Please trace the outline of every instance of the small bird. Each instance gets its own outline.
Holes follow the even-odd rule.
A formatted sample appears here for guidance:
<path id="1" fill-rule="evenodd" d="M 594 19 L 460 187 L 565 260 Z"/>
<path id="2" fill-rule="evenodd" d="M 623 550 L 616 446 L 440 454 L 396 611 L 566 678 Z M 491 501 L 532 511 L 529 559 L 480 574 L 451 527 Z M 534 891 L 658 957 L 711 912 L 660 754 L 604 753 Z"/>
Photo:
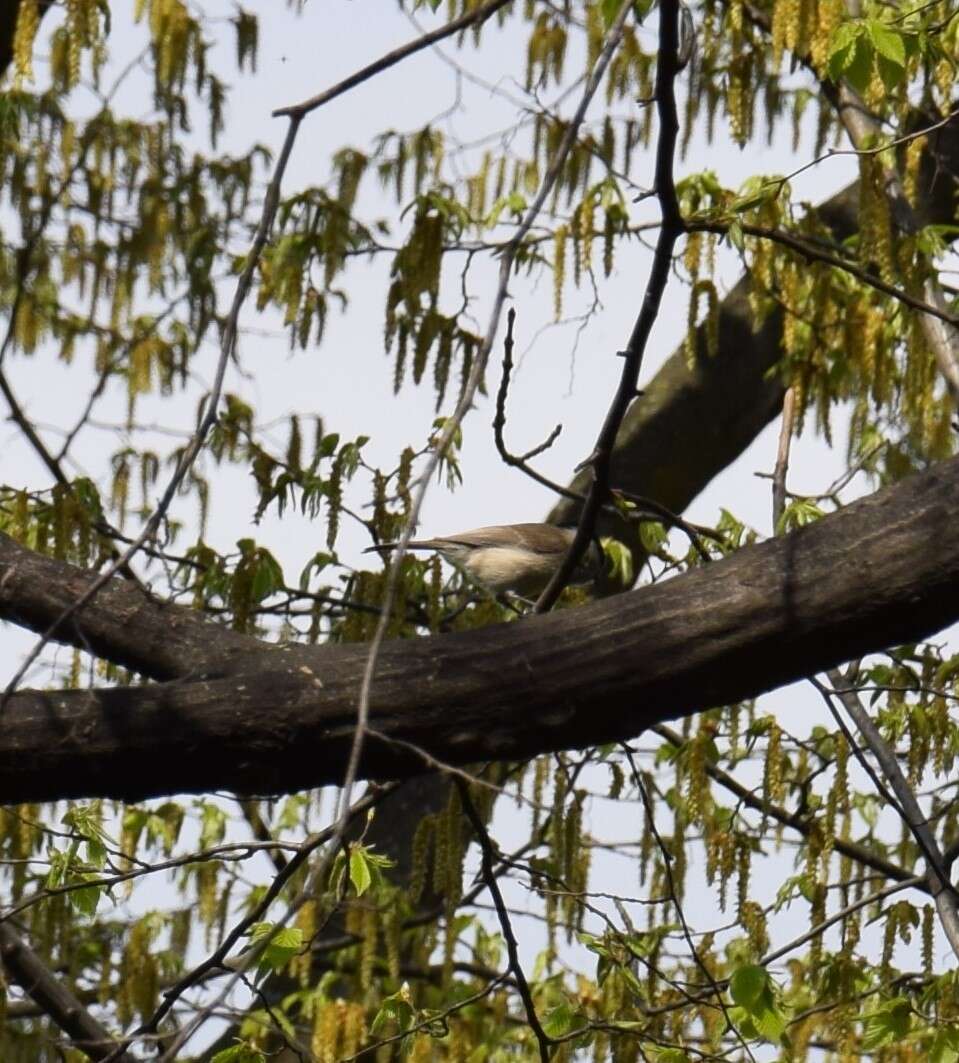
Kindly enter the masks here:
<path id="1" fill-rule="evenodd" d="M 527 597 L 538 594 L 546 585 L 561 563 L 576 534 L 576 529 L 538 523 L 521 523 L 513 525 L 490 526 L 432 539 L 412 541 L 408 544 L 408 549 L 436 551 L 476 582 L 496 594 L 508 591 Z M 603 551 L 596 541 L 592 541 L 571 578 L 570 583 L 589 582 L 601 574 L 604 562 Z M 365 552 L 386 552 L 395 548 L 398 543 L 386 543 L 368 548 Z"/>

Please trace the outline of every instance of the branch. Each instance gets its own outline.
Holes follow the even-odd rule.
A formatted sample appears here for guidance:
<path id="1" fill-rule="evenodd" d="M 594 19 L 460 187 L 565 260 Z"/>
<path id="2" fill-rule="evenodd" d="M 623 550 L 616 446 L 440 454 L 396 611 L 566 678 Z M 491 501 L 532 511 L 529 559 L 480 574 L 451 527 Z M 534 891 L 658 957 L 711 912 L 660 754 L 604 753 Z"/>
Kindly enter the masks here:
<path id="1" fill-rule="evenodd" d="M 552 608 L 595 535 L 601 507 L 607 502 L 612 472 L 612 457 L 617 438 L 628 409 L 636 395 L 638 379 L 648 339 L 658 314 L 662 296 L 668 280 L 675 244 L 684 229 L 673 177 L 673 169 L 676 141 L 679 128 L 673 83 L 679 72 L 679 0 L 661 0 L 659 11 L 659 35 L 655 87 L 655 95 L 660 126 L 655 163 L 655 187 L 662 219 L 652 266 L 640 311 L 626 347 L 620 381 L 589 460 L 592 481 L 580 514 L 576 535 L 563 561 L 536 602 L 535 613 L 546 613 Z"/>
<path id="2" fill-rule="evenodd" d="M 360 766 L 361 777 L 395 777 L 423 773 L 422 759 L 392 740 L 408 743 L 447 763 L 518 759 L 555 750 L 629 739 L 658 722 L 755 695 L 869 652 L 927 637 L 959 616 L 959 458 L 955 458 L 789 534 L 651 587 L 548 616 L 468 632 L 384 643 L 371 696 L 371 724 L 387 741 L 370 736 Z M 10 699 L 0 736 L 0 802 L 96 795 L 124 797 L 229 789 L 243 793 L 286 792 L 339 781 L 356 725 L 356 695 L 366 662 L 367 646 L 338 644 L 256 657 L 247 672 L 219 678 L 107 690 L 19 693 Z"/>
<path id="3" fill-rule="evenodd" d="M 512 0 L 491 0 L 487 4 L 470 11 L 459 18 L 386 54 L 327 90 L 300 103 L 275 110 L 273 117 L 285 116 L 298 119 L 401 61 L 406 58 L 470 27 L 484 22 Z"/>
<path id="4" fill-rule="evenodd" d="M 729 792 L 735 795 L 741 803 L 808 838 L 816 825 L 814 818 L 793 812 L 764 800 L 734 777 L 708 760 L 704 769 L 711 778 Z M 907 870 L 856 842 L 836 837 L 833 842 L 834 849 L 854 861 L 899 884 L 908 883 L 912 886 L 914 877 Z M 680 734 L 665 725 L 655 725 L 651 730 L 678 749 L 683 746 L 684 740 Z M 917 889 L 926 889 L 923 879 L 916 883 Z"/>
<path id="5" fill-rule="evenodd" d="M 472 800 L 468 785 L 461 779 L 457 778 L 456 783 L 465 814 L 475 832 L 481 851 L 481 870 L 483 881 L 493 900 L 501 930 L 506 945 L 510 970 L 515 978 L 518 992 L 523 1002 L 528 1023 L 534 1034 L 538 1045 L 541 1063 L 549 1063 L 551 1040 L 545 1032 L 538 1017 L 528 982 L 519 959 L 518 945 L 494 869 L 495 856 L 490 836 Z"/>
<path id="6" fill-rule="evenodd" d="M 87 1010 L 73 993 L 57 980 L 40 958 L 8 923 L 0 923 L 0 957 L 5 972 L 11 981 L 18 985 L 55 1024 L 68 1035 L 75 1046 L 94 1060 L 104 1060 L 111 1056 L 117 1048 L 117 1041 Z M 133 1063 L 132 1058 L 127 1052 L 112 1056 L 120 1063 Z"/>
<path id="7" fill-rule="evenodd" d="M 75 616 L 55 627 L 52 637 L 158 681 L 207 674 L 222 674 L 239 666 L 248 666 L 250 653 L 284 653 L 288 652 L 210 622 L 195 610 L 161 602 L 127 582 L 112 580 Z M 54 625 L 74 601 L 84 597 L 97 578 L 95 573 L 40 555 L 0 532 L 0 618 L 32 631 L 44 631 Z"/>
<path id="8" fill-rule="evenodd" d="M 828 698 L 838 697 L 853 720 L 863 739 L 873 754 L 900 807 L 901 813 L 924 855 L 926 866 L 926 878 L 942 927 L 955 955 L 959 958 L 959 914 L 956 891 L 946 873 L 942 852 L 911 787 L 902 772 L 895 754 L 883 738 L 868 712 L 864 708 L 856 692 L 835 668 L 827 672 L 834 691 L 821 688 Z"/>
<path id="9" fill-rule="evenodd" d="M 817 261 L 843 271 L 865 284 L 915 310 L 954 328 L 959 324 L 959 317 L 945 309 L 945 300 L 935 303 L 917 298 L 903 289 L 884 281 L 874 273 L 851 260 L 829 252 L 803 239 L 783 230 L 743 223 L 741 227 L 743 234 L 777 243 L 790 249 L 810 262 Z M 689 221 L 687 230 L 726 234 L 730 228 L 729 223 L 722 223 Z"/>

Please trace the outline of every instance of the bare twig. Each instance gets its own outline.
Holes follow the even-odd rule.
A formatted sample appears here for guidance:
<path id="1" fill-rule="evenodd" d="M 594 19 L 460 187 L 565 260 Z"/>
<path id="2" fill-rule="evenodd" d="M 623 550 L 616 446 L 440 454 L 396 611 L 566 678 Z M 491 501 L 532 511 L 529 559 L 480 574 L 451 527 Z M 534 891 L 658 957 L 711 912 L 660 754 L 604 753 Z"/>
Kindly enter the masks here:
<path id="1" fill-rule="evenodd" d="M 519 994 L 523 1002 L 528 1023 L 533 1032 L 538 1044 L 541 1063 L 549 1063 L 551 1040 L 545 1032 L 539 1020 L 528 982 L 519 959 L 518 945 L 494 869 L 495 854 L 489 834 L 472 800 L 468 785 L 460 779 L 455 778 L 464 811 L 475 833 L 481 849 L 482 859 L 481 865 L 483 880 L 492 897 L 507 950 L 509 969 L 516 981 Z"/>
<path id="2" fill-rule="evenodd" d="M 494 437 L 498 452 L 505 463 L 516 468 L 541 485 L 568 499 L 583 502 L 584 496 L 573 490 L 557 483 L 542 475 L 528 464 L 529 460 L 548 449 L 559 435 L 562 425 L 557 425 L 545 441 L 522 456 L 513 455 L 506 446 L 504 438 L 506 419 L 505 410 L 512 370 L 513 330 L 515 319 L 515 310 L 511 308 L 507 315 L 507 333 L 504 343 L 504 352 L 502 376 L 496 403 L 496 412 L 493 423 Z M 704 562 L 712 560 L 701 541 L 701 536 L 722 543 L 723 537 L 711 529 L 692 524 L 654 500 L 617 489 L 612 489 L 614 493 L 652 514 L 655 518 L 681 530 L 685 533 Z M 603 509 L 612 516 L 622 519 L 624 515 L 614 506 L 604 504 Z"/>
<path id="3" fill-rule="evenodd" d="M 593 479 L 581 512 L 576 535 L 562 563 L 536 602 L 535 611 L 541 613 L 552 608 L 594 536 L 595 524 L 602 505 L 607 501 L 613 448 L 625 414 L 636 395 L 638 378 L 648 338 L 659 311 L 660 302 L 668 280 L 674 246 L 684 229 L 673 177 L 674 154 L 679 126 L 675 99 L 674 82 L 679 72 L 679 0 L 662 0 L 659 11 L 659 38 L 655 90 L 660 127 L 655 164 L 655 186 L 662 217 L 654 258 L 641 309 L 626 348 L 620 382 L 602 426 L 589 462 L 592 468 Z"/>
<path id="4" fill-rule="evenodd" d="M 852 718 L 864 741 L 871 751 L 895 796 L 901 814 L 923 853 L 926 865 L 926 878 L 942 927 L 954 953 L 959 957 L 959 909 L 956 890 L 950 880 L 941 849 L 916 798 L 915 794 L 904 775 L 893 750 L 884 739 L 847 678 L 835 668 L 827 673 L 833 688 L 829 690 L 817 684 L 830 697 L 837 696 Z"/>
<path id="5" fill-rule="evenodd" d="M 486 4 L 468 12 L 459 18 L 382 56 L 329 89 L 300 103 L 277 109 L 273 113 L 274 117 L 285 116 L 298 119 L 318 108 L 406 58 L 469 27 L 483 22 L 512 0 L 491 0 Z"/>
<path id="6" fill-rule="evenodd" d="M 562 429 L 562 425 L 558 424 L 543 443 L 521 456 L 513 455 L 506 446 L 504 438 L 504 431 L 506 423 L 506 405 L 513 366 L 512 354 L 514 345 L 513 330 L 516 314 L 515 308 L 510 307 L 507 316 L 507 332 L 504 342 L 504 351 L 501 380 L 496 402 L 496 411 L 493 423 L 495 443 L 502 460 L 508 465 L 528 471 L 527 462 L 552 446 Z"/>
<path id="7" fill-rule="evenodd" d="M 847 156 L 877 156 L 886 151 L 892 150 L 902 145 L 927 136 L 951 124 L 959 115 L 959 108 L 949 113 L 941 119 L 922 128 L 883 143 L 878 146 L 869 148 L 836 149 L 832 148 L 782 177 L 765 182 L 762 187 L 777 186 L 781 187 L 806 171 L 832 158 Z"/>

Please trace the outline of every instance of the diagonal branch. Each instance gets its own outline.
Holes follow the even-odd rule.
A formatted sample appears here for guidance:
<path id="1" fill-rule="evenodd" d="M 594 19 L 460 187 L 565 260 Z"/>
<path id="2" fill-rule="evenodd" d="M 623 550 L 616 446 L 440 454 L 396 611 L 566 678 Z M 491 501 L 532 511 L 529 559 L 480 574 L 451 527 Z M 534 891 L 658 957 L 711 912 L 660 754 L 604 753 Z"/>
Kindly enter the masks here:
<path id="1" fill-rule="evenodd" d="M 850 683 L 837 669 L 830 669 L 828 674 L 833 690 L 822 689 L 828 698 L 837 697 L 852 718 L 864 741 L 873 754 L 900 807 L 900 811 L 924 855 L 926 866 L 926 878 L 941 924 L 954 953 L 959 957 L 959 910 L 957 906 L 957 893 L 948 876 L 942 852 L 913 791 L 903 773 L 893 750 L 884 739 Z"/>
<path id="2" fill-rule="evenodd" d="M 460 17 L 433 31 L 415 39 L 384 55 L 330 88 L 300 103 L 277 109 L 273 113 L 274 117 L 284 116 L 299 119 L 412 55 L 470 27 L 482 24 L 512 0 L 490 0 L 486 4 L 475 8 Z"/>
<path id="3" fill-rule="evenodd" d="M 51 636 L 60 642 L 91 651 L 100 657 L 160 681 L 194 675 L 219 674 L 249 663 L 249 653 L 284 653 L 288 652 L 210 622 L 200 612 L 157 600 L 129 583 L 111 580 L 77 616 L 56 626 Z M 36 632 L 52 628 L 74 601 L 84 596 L 96 580 L 96 574 L 34 552 L 0 532 L 0 618 Z"/>
<path id="4" fill-rule="evenodd" d="M 122 1063 L 133 1063 L 132 1057 L 123 1050 L 116 1056 L 117 1042 L 71 991 L 56 978 L 41 959 L 9 923 L 0 923 L 0 959 L 4 971 L 12 982 L 20 986 L 35 1003 L 71 1040 L 74 1045 L 94 1060 L 105 1060 L 111 1057 Z"/>
<path id="5" fill-rule="evenodd" d="M 740 803 L 795 831 L 805 838 L 811 834 L 815 826 L 814 819 L 766 801 L 714 763 L 707 761 L 705 769 L 709 777 L 738 799 Z M 836 837 L 833 843 L 835 850 L 856 862 L 899 884 L 912 883 L 914 877 L 907 870 L 856 842 Z M 683 745 L 683 738 L 679 733 L 665 725 L 657 724 L 651 730 L 678 749 Z M 925 889 L 923 879 L 915 887 Z"/>

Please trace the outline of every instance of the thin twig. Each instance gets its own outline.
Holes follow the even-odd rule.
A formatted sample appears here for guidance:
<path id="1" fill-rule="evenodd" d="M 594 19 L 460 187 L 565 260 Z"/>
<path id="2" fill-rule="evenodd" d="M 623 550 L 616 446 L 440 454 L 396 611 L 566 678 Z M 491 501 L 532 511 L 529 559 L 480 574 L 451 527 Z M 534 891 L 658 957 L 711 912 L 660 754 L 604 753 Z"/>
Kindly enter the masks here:
<path id="1" fill-rule="evenodd" d="M 501 381 L 497 394 L 495 415 L 493 420 L 494 438 L 497 449 L 503 461 L 508 465 L 526 470 L 526 463 L 552 446 L 562 429 L 562 425 L 557 424 L 544 443 L 534 448 L 521 456 L 513 455 L 506 446 L 504 438 L 504 431 L 506 423 L 506 405 L 513 366 L 512 354 L 514 345 L 513 331 L 516 315 L 515 309 L 511 307 L 507 314 L 507 331 L 503 346 L 504 350 Z"/>
<path id="2" fill-rule="evenodd" d="M 518 992 L 523 1002 L 528 1023 L 533 1032 L 538 1044 L 541 1063 L 549 1063 L 551 1040 L 545 1032 L 538 1017 L 528 982 L 519 959 L 518 945 L 494 869 L 495 854 L 489 834 L 472 800 L 468 785 L 457 777 L 456 782 L 465 814 L 475 833 L 481 849 L 481 864 L 483 880 L 492 897 L 507 950 L 509 969 L 516 980 Z"/>
<path id="3" fill-rule="evenodd" d="M 893 791 L 902 816 L 924 856 L 926 867 L 926 878 L 942 927 L 954 953 L 959 958 L 959 907 L 957 903 L 957 892 L 946 871 L 942 851 L 913 792 L 900 767 L 895 753 L 884 739 L 854 690 L 849 689 L 849 681 L 835 668 L 827 673 L 834 690 L 826 693 L 838 697 L 854 722 L 863 739 L 872 752 L 886 780 Z"/>
<path id="4" fill-rule="evenodd" d="M 277 109 L 272 112 L 273 117 L 285 116 L 299 119 L 410 56 L 471 26 L 483 23 L 512 0 L 491 0 L 486 4 L 473 10 L 439 28 L 413 40 L 384 55 L 330 88 L 300 103 Z"/>
<path id="5" fill-rule="evenodd" d="M 783 230 L 745 223 L 741 223 L 740 228 L 745 235 L 768 240 L 786 247 L 800 255 L 808 261 L 817 261 L 848 273 L 863 283 L 909 307 L 953 327 L 959 326 L 959 317 L 945 309 L 945 300 L 940 304 L 921 299 L 894 285 L 888 283 L 875 274 L 848 259 L 835 255 Z M 722 235 L 728 233 L 731 223 L 699 221 L 692 220 L 686 223 L 688 231 L 710 232 Z"/>
<path id="6" fill-rule="evenodd" d="M 608 496 L 613 447 L 626 412 L 636 395 L 638 379 L 648 338 L 658 315 L 660 303 L 668 280 L 674 247 L 684 228 L 673 177 L 674 155 L 679 128 L 674 83 L 680 69 L 678 58 L 679 34 L 679 0 L 662 0 L 659 11 L 659 31 L 655 91 L 660 128 L 655 163 L 655 183 L 662 219 L 651 271 L 641 308 L 625 351 L 621 378 L 589 461 L 592 468 L 593 479 L 580 515 L 576 534 L 563 561 L 536 602 L 534 611 L 540 614 L 552 608 L 594 536 L 597 517 Z"/>
<path id="7" fill-rule="evenodd" d="M 952 111 L 941 119 L 927 126 L 891 140 L 878 146 L 870 148 L 830 149 L 822 154 L 782 177 L 770 180 L 759 187 L 763 188 L 773 186 L 781 187 L 806 171 L 832 158 L 846 156 L 871 157 L 918 139 L 925 137 L 951 124 L 959 115 L 959 108 Z"/>
<path id="8" fill-rule="evenodd" d="M 518 469 L 536 482 L 569 500 L 583 502 L 585 497 L 577 491 L 554 482 L 531 467 L 528 462 L 551 446 L 560 433 L 562 426 L 558 424 L 545 441 L 522 456 L 513 455 L 506 446 L 504 436 L 506 420 L 506 404 L 513 365 L 512 357 L 515 310 L 511 307 L 507 315 L 507 333 L 504 343 L 504 353 L 501 382 L 497 395 L 496 408 L 493 424 L 495 442 L 500 456 L 507 465 Z M 708 563 L 712 558 L 701 542 L 701 536 L 724 544 L 723 537 L 711 529 L 692 524 L 654 500 L 614 488 L 613 493 L 652 513 L 656 518 L 684 532 L 703 561 Z M 615 518 L 624 519 L 624 514 L 612 505 L 604 504 L 603 511 Z"/>

